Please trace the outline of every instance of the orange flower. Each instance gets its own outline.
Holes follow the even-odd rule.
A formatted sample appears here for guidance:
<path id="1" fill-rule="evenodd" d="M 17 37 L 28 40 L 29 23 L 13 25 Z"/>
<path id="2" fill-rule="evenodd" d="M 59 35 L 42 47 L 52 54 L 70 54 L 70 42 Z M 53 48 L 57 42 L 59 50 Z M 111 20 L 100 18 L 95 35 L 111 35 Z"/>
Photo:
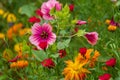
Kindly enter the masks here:
<path id="1" fill-rule="evenodd" d="M 31 29 L 29 28 L 25 28 L 23 29 L 22 29 L 19 31 L 19 35 L 22 36 L 26 34 L 27 33 L 31 32 Z"/>
<path id="2" fill-rule="evenodd" d="M 80 54 L 78 55 L 76 59 L 79 61 L 83 62 L 86 61 L 89 65 L 89 67 L 94 67 L 95 65 L 95 61 L 96 63 L 97 59 L 100 55 L 100 54 L 97 50 L 93 51 L 93 49 L 87 49 L 87 51 L 85 55 L 84 56 Z M 90 55 L 93 54 L 93 56 Z"/>
<path id="3" fill-rule="evenodd" d="M 12 28 L 14 33 L 17 33 L 19 29 L 20 29 L 24 26 L 23 25 L 22 23 L 20 23 L 13 25 L 13 27 Z"/>
<path id="4" fill-rule="evenodd" d="M 108 28 L 109 31 L 115 31 L 117 28 L 117 26 L 113 25 L 109 25 Z"/>
<path id="5" fill-rule="evenodd" d="M 7 35 L 8 39 L 12 39 L 13 35 L 13 31 L 11 27 L 7 32 Z"/>
<path id="6" fill-rule="evenodd" d="M 24 60 L 19 60 L 19 61 L 11 63 L 10 66 L 12 68 L 23 68 L 27 66 L 28 66 L 28 61 Z"/>
<path id="7" fill-rule="evenodd" d="M 17 35 L 18 31 L 22 28 L 23 24 L 21 23 L 19 23 L 12 26 L 12 27 L 8 29 L 7 34 L 8 39 L 13 39 L 11 38 L 15 35 Z"/>
<path id="8" fill-rule="evenodd" d="M 70 61 L 72 60 L 65 61 L 65 62 L 67 65 L 66 69 L 65 67 L 63 73 L 61 73 L 65 75 L 65 80 L 84 80 L 84 78 L 85 78 L 87 73 L 90 73 L 90 71 L 89 71 L 85 68 L 83 67 L 88 63 L 86 61 L 82 62 L 84 61 L 80 62 L 77 58 L 78 57 L 76 57 L 74 62 Z"/>
<path id="9" fill-rule="evenodd" d="M 15 68 L 17 64 L 18 63 L 14 62 L 11 64 L 10 65 L 11 68 Z"/>

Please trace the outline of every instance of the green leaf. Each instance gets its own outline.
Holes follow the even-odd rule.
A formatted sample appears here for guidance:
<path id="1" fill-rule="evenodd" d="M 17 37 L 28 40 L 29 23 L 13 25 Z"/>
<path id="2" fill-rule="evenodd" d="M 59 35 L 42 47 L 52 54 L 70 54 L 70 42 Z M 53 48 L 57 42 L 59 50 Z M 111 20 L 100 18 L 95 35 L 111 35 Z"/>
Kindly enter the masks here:
<path id="1" fill-rule="evenodd" d="M 64 43 L 65 47 L 68 47 L 71 40 L 72 39 L 68 39 L 64 41 Z"/>
<path id="2" fill-rule="evenodd" d="M 66 4 L 62 10 L 62 12 L 66 13 L 67 15 L 69 12 L 69 6 Z"/>
<path id="3" fill-rule="evenodd" d="M 57 44 L 57 48 L 60 49 L 64 49 L 65 47 L 63 42 L 58 42 Z"/>
<path id="4" fill-rule="evenodd" d="M 54 58 L 58 58 L 59 56 L 59 54 L 57 53 L 55 54 L 50 55 L 50 57 Z"/>
<path id="5" fill-rule="evenodd" d="M 77 36 L 79 36 L 77 37 L 84 36 L 86 32 L 84 31 L 86 30 L 80 30 L 77 32 Z"/>
<path id="6" fill-rule="evenodd" d="M 34 55 L 37 60 L 42 61 L 47 58 L 47 54 L 42 50 L 36 51 L 38 50 L 32 50 L 32 54 Z"/>
<path id="7" fill-rule="evenodd" d="M 59 49 L 63 49 L 69 46 L 69 44 L 71 40 L 72 39 L 68 39 L 61 42 L 58 42 L 57 47 Z"/>
<path id="8" fill-rule="evenodd" d="M 30 3 L 30 4 L 25 5 L 21 7 L 20 8 L 19 12 L 20 14 L 24 14 L 29 17 L 31 17 L 34 13 L 34 12 L 37 8 L 34 3 Z"/>
<path id="9" fill-rule="evenodd" d="M 61 29 L 60 34 L 64 36 L 66 33 L 66 31 L 65 30 L 62 30 Z"/>

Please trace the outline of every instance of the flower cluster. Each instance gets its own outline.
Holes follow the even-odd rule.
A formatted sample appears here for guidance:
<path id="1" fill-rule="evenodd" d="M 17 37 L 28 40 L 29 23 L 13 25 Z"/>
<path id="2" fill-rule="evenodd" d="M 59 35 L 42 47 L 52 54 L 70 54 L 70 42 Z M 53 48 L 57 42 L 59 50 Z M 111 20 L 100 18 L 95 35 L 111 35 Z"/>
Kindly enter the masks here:
<path id="1" fill-rule="evenodd" d="M 114 21 L 114 18 L 110 19 L 112 20 L 108 20 L 108 19 L 104 22 L 109 25 L 108 28 L 109 31 L 115 31 L 117 29 L 118 25 L 118 23 Z"/>
<path id="2" fill-rule="evenodd" d="M 28 61 L 24 60 L 19 60 L 19 61 L 11 63 L 10 66 L 12 68 L 23 68 L 27 66 L 28 66 Z"/>

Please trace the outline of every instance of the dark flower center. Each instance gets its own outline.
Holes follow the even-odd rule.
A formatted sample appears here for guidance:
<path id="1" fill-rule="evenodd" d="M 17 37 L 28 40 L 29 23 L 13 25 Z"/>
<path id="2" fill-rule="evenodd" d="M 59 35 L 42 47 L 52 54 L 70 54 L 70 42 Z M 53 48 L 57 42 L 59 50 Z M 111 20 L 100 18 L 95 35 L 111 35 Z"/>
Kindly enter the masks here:
<path id="1" fill-rule="evenodd" d="M 44 39 L 48 38 L 48 33 L 44 31 L 40 34 L 40 36 L 43 40 Z"/>

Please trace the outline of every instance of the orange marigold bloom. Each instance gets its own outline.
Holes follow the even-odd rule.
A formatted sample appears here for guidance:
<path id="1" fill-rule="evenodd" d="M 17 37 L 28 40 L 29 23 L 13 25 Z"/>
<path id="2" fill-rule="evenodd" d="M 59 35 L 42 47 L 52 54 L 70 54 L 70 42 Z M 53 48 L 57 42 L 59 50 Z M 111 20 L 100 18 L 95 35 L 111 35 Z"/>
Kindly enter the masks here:
<path id="1" fill-rule="evenodd" d="M 18 63 L 14 62 L 10 64 L 10 68 L 14 68 L 18 65 L 16 64 Z"/>
<path id="2" fill-rule="evenodd" d="M 13 27 L 12 28 L 14 33 L 17 33 L 19 29 L 20 29 L 24 26 L 23 25 L 22 23 L 20 23 L 13 25 Z"/>
<path id="3" fill-rule="evenodd" d="M 115 31 L 117 28 L 117 26 L 111 25 L 109 25 L 108 28 L 109 31 Z"/>
<path id="4" fill-rule="evenodd" d="M 87 61 L 89 65 L 89 67 L 94 67 L 95 63 L 97 60 L 97 59 L 100 55 L 100 54 L 97 50 L 93 51 L 93 49 L 87 49 L 87 51 L 85 55 L 84 56 L 80 54 L 77 56 L 77 60 L 82 62 Z M 93 56 L 90 55 L 93 54 Z"/>
<path id="5" fill-rule="evenodd" d="M 12 39 L 13 35 L 13 31 L 11 27 L 7 32 L 7 35 L 8 39 Z"/>
<path id="6" fill-rule="evenodd" d="M 70 61 L 72 60 L 65 61 L 65 62 L 67 65 L 66 69 L 65 67 L 63 73 L 61 73 L 65 75 L 65 80 L 84 80 L 84 78 L 85 78 L 87 73 L 90 73 L 90 71 L 89 71 L 85 68 L 83 67 L 88 63 L 86 61 L 82 62 L 84 61 L 80 62 L 76 57 L 74 62 Z"/>
<path id="7" fill-rule="evenodd" d="M 27 66 L 28 66 L 28 61 L 24 60 L 19 60 L 19 61 L 11 63 L 10 66 L 12 68 L 23 68 Z"/>

